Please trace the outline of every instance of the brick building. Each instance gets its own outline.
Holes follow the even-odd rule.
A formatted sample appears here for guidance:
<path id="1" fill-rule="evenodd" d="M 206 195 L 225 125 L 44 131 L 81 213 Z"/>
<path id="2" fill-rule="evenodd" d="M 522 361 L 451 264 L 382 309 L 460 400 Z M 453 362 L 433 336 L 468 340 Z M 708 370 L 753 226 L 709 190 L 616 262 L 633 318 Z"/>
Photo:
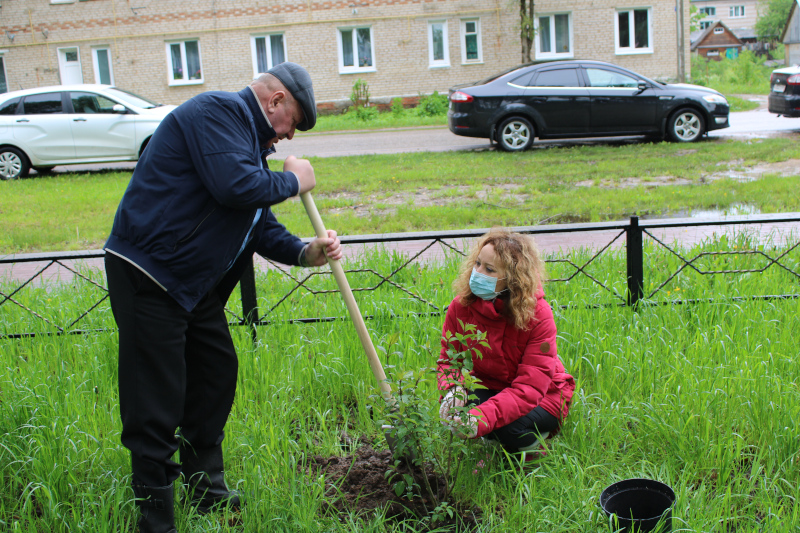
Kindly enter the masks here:
<path id="1" fill-rule="evenodd" d="M 445 91 L 452 85 L 479 79 L 521 63 L 517 7 L 503 0 L 17 0 L 0 0 L 0 91 L 72 82 L 111 83 L 164 103 L 177 104 L 206 90 L 237 90 L 275 62 L 290 60 L 308 67 L 321 108 L 346 103 L 357 78 L 368 82 L 373 101 Z M 609 61 L 657 79 L 677 79 L 689 63 L 689 2 L 683 2 L 683 18 L 676 13 L 674 0 L 653 0 L 644 4 L 618 0 L 537 0 L 535 59 L 581 58 Z"/>

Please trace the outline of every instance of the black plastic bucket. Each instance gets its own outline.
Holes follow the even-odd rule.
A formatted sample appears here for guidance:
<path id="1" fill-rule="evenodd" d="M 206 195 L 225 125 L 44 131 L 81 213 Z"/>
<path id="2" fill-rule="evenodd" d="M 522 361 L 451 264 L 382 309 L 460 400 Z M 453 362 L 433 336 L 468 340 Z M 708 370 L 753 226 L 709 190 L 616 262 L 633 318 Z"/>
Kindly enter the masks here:
<path id="1" fill-rule="evenodd" d="M 660 533 L 667 533 L 672 531 L 672 506 L 675 500 L 674 491 L 668 486 L 658 481 L 647 479 L 628 479 L 613 484 L 604 489 L 600 497 L 600 505 L 606 514 L 613 529 L 628 532 L 643 532 L 654 531 Z"/>

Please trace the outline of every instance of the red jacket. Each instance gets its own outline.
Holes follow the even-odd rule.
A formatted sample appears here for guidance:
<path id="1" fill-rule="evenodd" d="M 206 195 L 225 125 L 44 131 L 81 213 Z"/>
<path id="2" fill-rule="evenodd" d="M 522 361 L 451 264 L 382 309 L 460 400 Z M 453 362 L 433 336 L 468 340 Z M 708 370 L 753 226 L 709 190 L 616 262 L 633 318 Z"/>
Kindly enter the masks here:
<path id="1" fill-rule="evenodd" d="M 478 347 L 483 357 L 473 357 L 473 374 L 487 389 L 502 391 L 471 411 L 473 415 L 481 417 L 478 427 L 477 437 L 485 435 L 518 419 L 538 406 L 562 420 L 566 417 L 575 387 L 574 378 L 567 373 L 557 354 L 557 332 L 551 308 L 544 298 L 543 291 L 536 293 L 537 301 L 535 317 L 527 331 L 519 330 L 498 312 L 505 302 L 497 298 L 494 302 L 478 300 L 466 308 L 455 298 L 447 310 L 443 332 L 462 332 L 459 327 L 459 320 L 466 324 L 475 324 L 479 331 L 488 333 L 486 339 L 490 347 Z M 450 366 L 446 352 L 448 343 L 443 337 L 438 369 L 440 390 L 446 390 L 448 386 L 445 379 L 445 373 Z M 456 342 L 456 350 L 461 351 L 465 348 Z"/>

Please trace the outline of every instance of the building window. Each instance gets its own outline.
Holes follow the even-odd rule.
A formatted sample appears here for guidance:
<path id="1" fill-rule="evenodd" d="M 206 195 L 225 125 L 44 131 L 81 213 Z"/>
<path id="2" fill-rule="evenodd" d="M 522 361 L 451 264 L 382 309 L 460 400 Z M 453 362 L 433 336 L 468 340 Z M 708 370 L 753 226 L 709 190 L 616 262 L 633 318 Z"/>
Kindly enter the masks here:
<path id="1" fill-rule="evenodd" d="M 76 1 L 74 0 L 50 0 L 50 4 L 62 4 L 73 3 Z"/>
<path id="2" fill-rule="evenodd" d="M 263 36 L 251 36 L 251 47 L 253 62 L 254 76 L 261 74 L 281 63 L 286 61 L 286 55 L 285 38 L 283 34 L 274 34 Z"/>
<path id="3" fill-rule="evenodd" d="M 698 24 L 700 24 L 700 29 L 703 30 L 707 29 L 713 22 L 714 21 L 702 21 Z"/>
<path id="4" fill-rule="evenodd" d="M 731 18 L 741 18 L 745 17 L 745 6 L 741 5 L 743 6 L 730 6 L 729 10 L 729 14 Z"/>
<path id="5" fill-rule="evenodd" d="M 652 53 L 651 23 L 650 12 L 648 8 L 617 11 L 615 22 L 616 40 L 616 54 Z"/>
<path id="6" fill-rule="evenodd" d="M 343 28 L 339 29 L 338 49 L 339 57 L 339 73 L 367 72 L 371 72 L 376 71 L 374 57 L 374 45 L 371 27 L 361 27 L 359 28 Z"/>
<path id="7" fill-rule="evenodd" d="M 449 53 L 447 23 L 446 21 L 429 21 L 428 26 L 429 52 L 429 65 L 431 68 L 442 67 L 450 67 Z"/>
<path id="8" fill-rule="evenodd" d="M 707 57 L 719 56 L 719 50 L 715 49 L 709 49 L 707 52 Z"/>
<path id="9" fill-rule="evenodd" d="M 716 7 L 702 7 L 698 9 L 699 13 L 705 14 L 707 16 L 715 16 L 716 14 Z"/>
<path id="10" fill-rule="evenodd" d="M 0 54 L 0 93 L 4 93 L 8 92 L 7 80 L 6 73 L 4 57 Z"/>
<path id="11" fill-rule="evenodd" d="M 166 43 L 166 52 L 167 56 L 169 85 L 179 85 L 202 84 L 204 80 L 203 79 L 199 41 L 195 40 L 183 41 Z"/>
<path id="12" fill-rule="evenodd" d="M 114 84 L 111 56 L 109 48 L 92 48 L 94 74 L 95 78 L 95 83 L 101 84 L 112 85 Z"/>
<path id="13" fill-rule="evenodd" d="M 461 21 L 461 35 L 462 63 L 478 63 L 482 62 L 482 51 L 480 29 L 480 19 L 465 19 Z"/>
<path id="14" fill-rule="evenodd" d="M 535 20 L 536 36 L 536 58 L 565 57 L 572 57 L 572 35 L 571 14 L 567 13 L 557 14 L 541 15 Z"/>
<path id="15" fill-rule="evenodd" d="M 715 33 L 713 34 L 720 34 L 724 33 L 724 28 L 720 27 L 716 27 L 713 32 Z"/>

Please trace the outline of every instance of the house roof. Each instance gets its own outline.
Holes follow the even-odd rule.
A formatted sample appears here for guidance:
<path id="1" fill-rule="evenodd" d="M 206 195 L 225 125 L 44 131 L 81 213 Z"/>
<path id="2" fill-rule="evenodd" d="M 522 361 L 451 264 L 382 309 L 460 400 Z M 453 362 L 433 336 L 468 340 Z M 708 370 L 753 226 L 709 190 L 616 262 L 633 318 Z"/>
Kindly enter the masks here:
<path id="1" fill-rule="evenodd" d="M 788 15 L 786 23 L 784 26 L 783 30 L 779 39 L 780 42 L 784 42 L 785 36 L 788 30 L 792 20 L 798 7 L 798 4 L 800 4 L 800 0 L 795 0 L 792 4 Z"/>
<path id="2" fill-rule="evenodd" d="M 721 21 L 716 21 L 710 25 L 698 35 L 696 39 L 692 40 L 690 35 L 690 42 L 691 44 L 690 49 L 693 51 L 699 47 L 704 48 L 709 46 L 700 44 L 711 34 L 715 28 L 722 27 L 727 32 L 735 38 L 739 46 L 743 46 L 744 44 L 740 38 Z M 730 43 L 734 46 L 738 45 L 735 43 Z M 714 48 L 721 46 L 719 45 L 715 45 Z M 731 45 L 726 46 L 731 48 Z"/>

